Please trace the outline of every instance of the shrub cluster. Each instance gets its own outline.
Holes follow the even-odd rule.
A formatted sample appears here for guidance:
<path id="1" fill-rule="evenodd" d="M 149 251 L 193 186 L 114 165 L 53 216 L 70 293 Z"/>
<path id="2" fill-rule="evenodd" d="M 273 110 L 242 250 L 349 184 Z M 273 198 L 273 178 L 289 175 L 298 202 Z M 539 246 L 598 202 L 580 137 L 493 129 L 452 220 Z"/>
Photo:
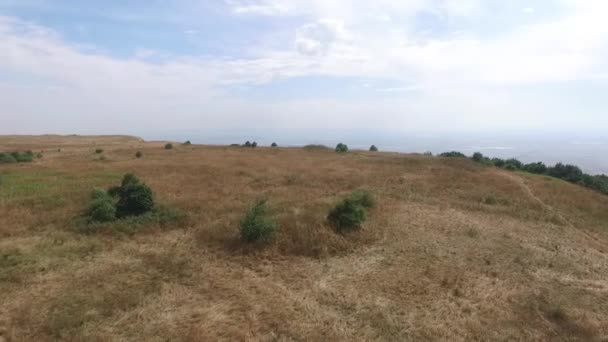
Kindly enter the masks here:
<path id="1" fill-rule="evenodd" d="M 242 240 L 246 242 L 268 241 L 276 230 L 276 223 L 268 216 L 266 204 L 266 200 L 260 200 L 249 208 L 240 222 L 240 235 Z"/>
<path id="2" fill-rule="evenodd" d="M 345 153 L 349 150 L 347 145 L 342 143 L 338 143 L 335 148 L 335 151 L 339 153 Z"/>
<path id="3" fill-rule="evenodd" d="M 246 141 L 245 144 L 241 145 L 244 147 L 255 148 L 258 146 L 258 143 L 254 141 L 255 142 Z"/>
<path id="4" fill-rule="evenodd" d="M 467 158 L 465 157 L 467 156 L 462 153 L 457 151 L 452 151 L 450 152 L 446 152 L 442 153 L 439 155 L 440 157 L 453 158 Z"/>
<path id="5" fill-rule="evenodd" d="M 14 151 L 12 152 L 0 152 L 0 164 L 20 163 L 27 162 L 32 162 L 34 158 L 34 153 L 31 151 L 20 152 L 18 151 Z"/>
<path id="6" fill-rule="evenodd" d="M 87 214 L 91 222 L 109 222 L 119 218 L 123 218 L 131 216 L 138 216 L 151 211 L 154 207 L 153 193 L 149 186 L 142 182 L 134 174 L 126 174 L 123 178 L 120 186 L 115 186 L 106 191 L 99 189 L 94 190 L 92 196 L 92 201 L 88 209 Z"/>
<path id="7" fill-rule="evenodd" d="M 354 192 L 348 197 L 344 199 L 328 212 L 327 220 L 339 231 L 348 231 L 360 229 L 362 223 L 366 220 L 367 216 L 366 209 L 371 208 L 376 204 L 370 192 L 360 190 Z"/>
<path id="8" fill-rule="evenodd" d="M 566 181 L 584 186 L 608 195 L 608 176 L 604 175 L 590 175 L 585 173 L 577 166 L 569 164 L 557 163 L 556 165 L 549 167 L 542 162 L 538 162 L 525 164 L 514 158 L 506 159 L 494 158 L 490 159 L 483 156 L 481 153 L 477 152 L 473 155 L 472 159 L 477 162 L 487 163 L 497 167 L 512 171 L 524 171 L 530 173 L 549 176 L 561 179 Z"/>

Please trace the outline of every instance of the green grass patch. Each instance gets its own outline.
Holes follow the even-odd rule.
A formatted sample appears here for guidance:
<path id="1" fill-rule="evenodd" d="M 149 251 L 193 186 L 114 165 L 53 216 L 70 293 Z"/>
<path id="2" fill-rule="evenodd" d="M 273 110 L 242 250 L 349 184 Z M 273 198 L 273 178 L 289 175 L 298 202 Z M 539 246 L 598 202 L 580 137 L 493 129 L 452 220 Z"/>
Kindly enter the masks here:
<path id="1" fill-rule="evenodd" d="M 86 234 L 92 234 L 105 232 L 108 233 L 123 233 L 128 235 L 132 235 L 141 231 L 157 228 L 163 230 L 173 229 L 181 226 L 184 222 L 186 218 L 185 214 L 174 208 L 163 206 L 158 206 L 149 212 L 138 216 L 130 216 L 110 222 L 103 223 L 99 222 L 92 222 L 86 217 L 79 217 L 74 220 L 74 227 L 76 231 Z"/>

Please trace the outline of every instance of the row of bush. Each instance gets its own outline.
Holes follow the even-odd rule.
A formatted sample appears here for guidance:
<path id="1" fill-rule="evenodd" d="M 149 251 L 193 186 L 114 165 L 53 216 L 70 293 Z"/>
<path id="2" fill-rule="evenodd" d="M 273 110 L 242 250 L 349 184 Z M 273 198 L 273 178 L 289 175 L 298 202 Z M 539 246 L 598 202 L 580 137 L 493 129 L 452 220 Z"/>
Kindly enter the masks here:
<path id="1" fill-rule="evenodd" d="M 359 229 L 367 216 L 367 209 L 374 206 L 375 202 L 372 196 L 369 192 L 360 190 L 354 192 L 331 209 L 327 217 L 328 222 L 339 232 L 345 232 Z M 277 224 L 269 214 L 266 200 L 260 200 L 248 209 L 240 222 L 240 236 L 242 240 L 249 243 L 270 240 L 277 229 Z"/>
<path id="2" fill-rule="evenodd" d="M 20 163 L 27 162 L 32 162 L 35 156 L 31 150 L 23 152 L 18 151 L 8 152 L 0 152 L 0 164 Z M 43 156 L 39 153 L 36 157 L 40 158 Z"/>
<path id="3" fill-rule="evenodd" d="M 608 175 L 592 175 L 585 173 L 577 166 L 569 164 L 558 163 L 553 166 L 548 166 L 542 162 L 524 163 L 515 158 L 506 159 L 496 158 L 488 158 L 479 152 L 475 152 L 471 158 L 475 162 L 486 165 L 490 165 L 512 171 L 522 171 L 535 174 L 551 176 L 557 178 L 595 190 L 608 195 Z M 440 154 L 440 157 L 455 158 L 468 158 L 462 152 L 453 151 Z"/>

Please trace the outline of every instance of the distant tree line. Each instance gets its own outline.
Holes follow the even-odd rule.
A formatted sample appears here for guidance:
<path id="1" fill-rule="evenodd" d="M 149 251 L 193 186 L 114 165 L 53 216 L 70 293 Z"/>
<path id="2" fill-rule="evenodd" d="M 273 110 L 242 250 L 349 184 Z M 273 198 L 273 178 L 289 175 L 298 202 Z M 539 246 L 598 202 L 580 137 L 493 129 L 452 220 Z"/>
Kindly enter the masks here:
<path id="1" fill-rule="evenodd" d="M 534 174 L 545 175 L 561 179 L 572 183 L 581 185 L 608 195 L 608 176 L 603 174 L 601 175 L 592 175 L 585 173 L 577 166 L 569 164 L 558 163 L 553 166 L 548 166 L 541 162 L 535 162 L 526 164 L 514 158 L 507 159 L 495 158 L 488 158 L 479 152 L 475 152 L 471 158 L 475 162 L 486 165 L 490 165 L 512 171 L 522 171 Z M 466 158 L 465 154 L 454 151 L 440 154 L 441 157 L 462 158 Z"/>

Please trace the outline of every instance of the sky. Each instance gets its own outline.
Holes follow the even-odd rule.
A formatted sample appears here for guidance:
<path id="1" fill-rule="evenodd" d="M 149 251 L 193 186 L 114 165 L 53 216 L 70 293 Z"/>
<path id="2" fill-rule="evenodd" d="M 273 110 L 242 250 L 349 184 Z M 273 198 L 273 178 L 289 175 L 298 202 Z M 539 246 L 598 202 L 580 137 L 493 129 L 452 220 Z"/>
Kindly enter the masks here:
<path id="1" fill-rule="evenodd" d="M 335 135 L 379 137 L 415 133 L 428 135 L 515 132 L 563 132 L 599 136 L 608 129 L 607 101 L 608 79 L 608 0 L 171 0 L 91 1 L 69 0 L 0 0 L 0 134 L 62 134 L 123 133 L 148 137 L 196 135 L 230 139 L 246 135 L 296 137 L 302 140 Z"/>

